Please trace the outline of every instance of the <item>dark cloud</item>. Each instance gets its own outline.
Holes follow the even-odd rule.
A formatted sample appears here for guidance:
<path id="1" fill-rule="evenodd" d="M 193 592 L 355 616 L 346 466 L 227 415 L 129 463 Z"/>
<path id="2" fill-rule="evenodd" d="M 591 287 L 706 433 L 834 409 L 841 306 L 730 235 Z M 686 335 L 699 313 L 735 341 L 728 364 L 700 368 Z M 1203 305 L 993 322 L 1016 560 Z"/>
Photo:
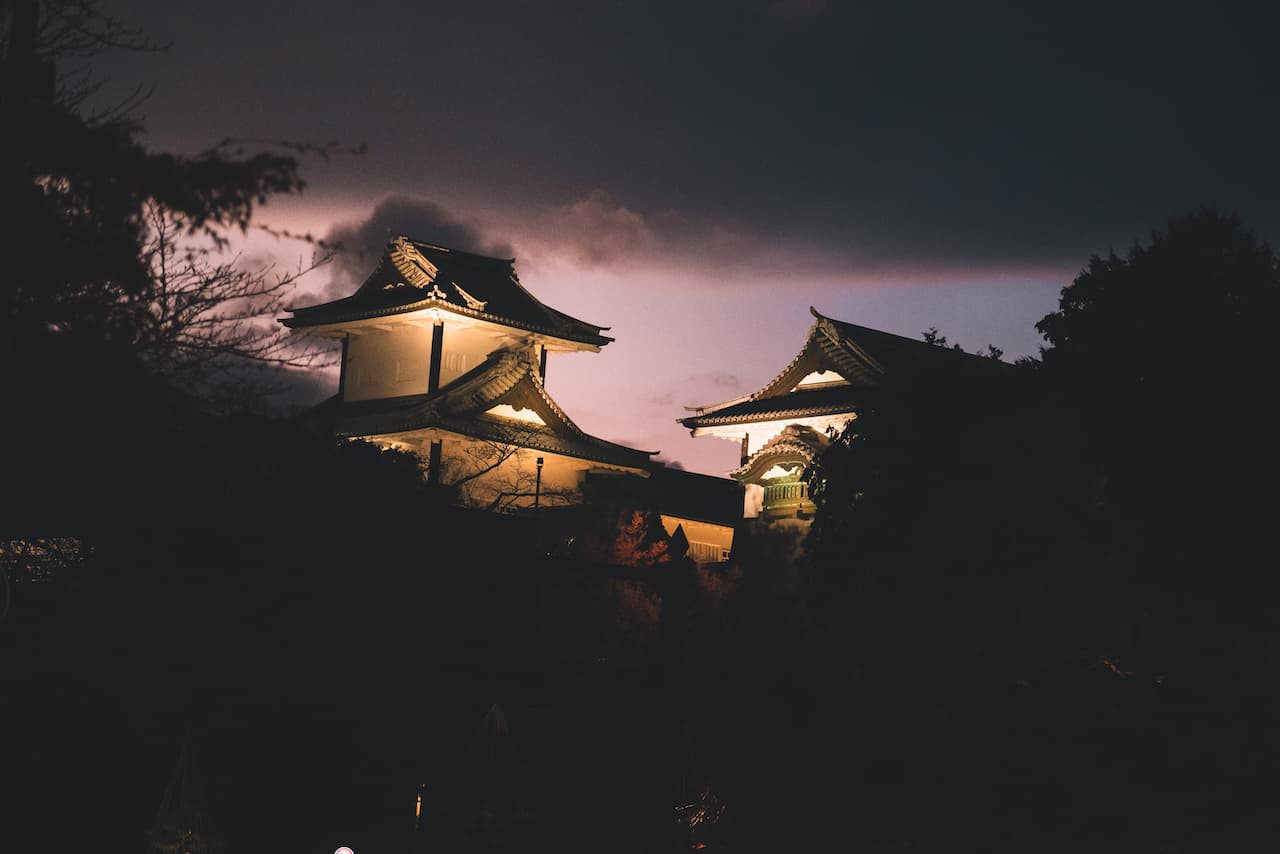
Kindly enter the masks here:
<path id="1" fill-rule="evenodd" d="M 577 265 L 588 268 L 630 264 L 653 255 L 658 249 L 658 238 L 645 216 L 620 204 L 607 192 L 597 189 L 579 199 L 550 209 L 532 223 L 536 238 L 544 242 L 551 251 L 566 256 Z"/>
<path id="2" fill-rule="evenodd" d="M 567 202 L 542 208 L 531 207 L 493 219 L 487 228 L 503 230 L 516 245 L 518 258 L 530 267 L 550 258 L 585 269 L 633 270 L 643 268 L 718 274 L 728 283 L 742 283 L 731 275 L 746 272 L 757 274 L 812 272 L 849 269 L 848 253 L 832 252 L 796 239 L 770 242 L 765 235 L 749 232 L 737 226 L 670 209 L 646 213 L 598 187 Z"/>
<path id="3" fill-rule="evenodd" d="M 775 0 L 767 6 L 770 13 L 784 18 L 799 17 L 805 17 L 821 15 L 828 11 L 828 5 L 827 0 Z"/>
<path id="4" fill-rule="evenodd" d="M 172 53 L 102 67 L 114 80 L 164 82 L 146 108 L 154 139 L 198 148 L 229 134 L 370 142 L 367 155 L 324 166 L 325 186 L 361 199 L 410 187 L 469 210 L 501 211 L 531 220 L 541 211 L 557 211 L 563 231 L 594 232 L 593 240 L 565 239 L 582 264 L 602 266 L 624 257 L 695 249 L 665 222 L 707 223 L 775 245 L 800 242 L 882 268 L 908 264 L 972 267 L 1083 264 L 1089 253 L 1124 245 L 1201 204 L 1237 211 L 1265 236 L 1280 236 L 1280 112 L 1270 108 L 1280 76 L 1273 43 L 1280 6 L 1227 0 L 1216 5 L 1088 0 L 1059 5 L 821 0 L 699 0 L 677 3 L 597 2 L 427 4 L 396 9 L 394 28 L 375 6 L 319 2 L 302 18 L 268 4 L 231 0 L 198 11 L 153 0 L 122 0 L 120 12 L 176 46 Z M 425 208 L 424 230 L 441 225 L 441 243 L 485 234 L 436 209 Z M 350 53 L 350 44 L 377 44 L 378 51 Z M 276 33 L 290 31 L 289 49 L 280 51 Z"/>
<path id="5" fill-rule="evenodd" d="M 318 298 L 328 300 L 348 296 L 373 269 L 392 234 L 403 234 L 413 239 L 461 250 L 497 257 L 511 258 L 514 253 L 509 243 L 487 236 L 479 224 L 462 220 L 432 201 L 403 195 L 391 195 L 380 201 L 366 219 L 334 226 L 324 238 L 325 242 L 338 247 L 329 266 L 330 279 Z"/>

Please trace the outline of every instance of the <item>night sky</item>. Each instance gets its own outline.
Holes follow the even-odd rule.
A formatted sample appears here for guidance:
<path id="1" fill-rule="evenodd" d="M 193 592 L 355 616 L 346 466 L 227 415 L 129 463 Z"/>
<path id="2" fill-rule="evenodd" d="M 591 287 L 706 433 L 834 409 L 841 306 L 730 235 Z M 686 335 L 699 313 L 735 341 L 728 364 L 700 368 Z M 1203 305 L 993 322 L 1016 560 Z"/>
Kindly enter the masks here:
<path id="1" fill-rule="evenodd" d="M 107 101 L 143 84 L 156 89 L 138 112 L 156 149 L 190 152 L 229 136 L 368 147 L 366 153 L 304 158 L 305 193 L 266 205 L 259 220 L 267 226 L 341 239 L 348 251 L 308 279 L 298 302 L 347 295 L 370 269 L 389 228 L 422 240 L 514 258 L 523 283 L 546 304 L 606 327 L 617 340 L 598 355 L 561 356 L 548 366 L 549 392 L 587 432 L 652 451 L 695 471 L 722 474 L 738 461 L 736 444 L 690 437 L 676 422 L 687 406 L 719 402 L 759 389 L 800 349 L 814 307 L 828 316 L 915 337 L 932 326 L 969 350 L 996 344 L 1008 359 L 1038 352 L 1034 322 L 1056 307 L 1057 294 L 1094 253 L 1119 250 L 1200 204 L 1237 212 L 1264 238 L 1280 235 L 1280 128 L 1274 36 L 1280 13 L 1261 4 L 764 2 L 316 3 L 176 3 L 138 0 L 103 5 L 170 47 L 159 54 L 114 54 L 96 61 Z M 249 240 L 245 257 L 292 266 L 311 257 L 311 246 L 262 233 Z"/>

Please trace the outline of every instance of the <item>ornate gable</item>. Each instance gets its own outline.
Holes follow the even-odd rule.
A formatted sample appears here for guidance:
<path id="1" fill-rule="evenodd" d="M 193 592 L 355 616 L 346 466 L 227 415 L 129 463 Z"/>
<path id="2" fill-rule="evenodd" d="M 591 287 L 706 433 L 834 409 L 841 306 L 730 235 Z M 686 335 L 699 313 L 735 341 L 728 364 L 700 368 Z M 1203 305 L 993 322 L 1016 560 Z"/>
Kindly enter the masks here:
<path id="1" fill-rule="evenodd" d="M 818 384 L 805 382 L 811 375 L 825 372 L 833 373 L 847 384 L 866 387 L 878 385 L 879 378 L 884 372 L 884 367 L 832 322 L 810 307 L 815 319 L 809 330 L 804 346 L 781 373 L 760 390 L 750 396 L 751 401 L 785 395 Z"/>
<path id="2" fill-rule="evenodd" d="M 730 474 L 743 483 L 764 481 L 776 469 L 781 469 L 780 476 L 798 477 L 799 470 L 814 462 L 830 444 L 830 439 L 808 426 L 794 424 L 788 426 L 751 456 L 741 467 Z"/>
<path id="3" fill-rule="evenodd" d="M 433 285 L 440 269 L 429 260 L 404 236 L 398 236 L 389 243 L 388 254 L 392 262 L 410 284 L 423 289 Z M 448 298 L 443 293 L 440 298 Z"/>
<path id="4" fill-rule="evenodd" d="M 688 427 L 739 420 L 762 420 L 773 417 L 800 417 L 829 414 L 847 409 L 850 405 L 850 395 L 858 389 L 877 386 L 884 371 L 883 366 L 845 333 L 842 328 L 810 307 L 815 319 L 800 351 L 778 375 L 758 391 L 738 399 L 707 407 L 686 407 L 696 414 L 679 421 Z"/>

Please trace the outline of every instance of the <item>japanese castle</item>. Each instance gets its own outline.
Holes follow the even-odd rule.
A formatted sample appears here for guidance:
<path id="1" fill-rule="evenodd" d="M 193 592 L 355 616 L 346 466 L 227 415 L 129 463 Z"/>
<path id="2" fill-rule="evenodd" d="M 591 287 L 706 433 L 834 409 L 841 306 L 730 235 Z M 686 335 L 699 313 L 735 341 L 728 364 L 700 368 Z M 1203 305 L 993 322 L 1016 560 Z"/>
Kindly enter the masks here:
<path id="1" fill-rule="evenodd" d="M 498 511 L 515 512 L 589 503 L 594 495 L 618 495 L 618 483 L 628 484 L 623 492 L 656 507 L 669 534 L 681 529 L 693 560 L 713 563 L 727 558 L 741 513 L 742 488 L 737 481 L 673 469 L 652 459 L 657 452 L 633 448 L 586 434 L 552 398 L 544 385 L 550 357 L 560 353 L 598 352 L 613 340 L 606 329 L 545 305 L 520 284 L 513 259 L 492 258 L 395 235 L 389 240 L 377 266 L 351 296 L 317 305 L 293 308 L 281 323 L 298 333 L 342 341 L 338 392 L 308 414 L 337 438 L 364 439 L 383 447 L 412 451 L 423 458 L 428 481 L 451 490 L 459 504 Z"/>

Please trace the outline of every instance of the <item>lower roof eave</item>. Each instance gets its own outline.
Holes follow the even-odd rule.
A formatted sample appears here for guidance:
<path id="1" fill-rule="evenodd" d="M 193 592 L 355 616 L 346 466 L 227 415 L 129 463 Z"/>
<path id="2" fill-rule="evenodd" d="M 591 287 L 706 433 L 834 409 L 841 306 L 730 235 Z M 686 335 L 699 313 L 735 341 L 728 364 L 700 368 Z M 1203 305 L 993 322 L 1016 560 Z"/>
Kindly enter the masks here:
<path id="1" fill-rule="evenodd" d="M 371 331 L 377 327 L 391 323 L 415 323 L 430 319 L 434 322 L 434 315 L 449 315 L 459 320 L 469 320 L 526 332 L 557 342 L 564 342 L 565 349 L 574 350 L 585 349 L 595 353 L 616 339 L 584 328 L 580 330 L 554 329 L 525 321 L 491 314 L 432 299 L 426 299 L 395 306 L 369 308 L 357 307 L 346 310 L 332 310 L 333 303 L 291 310 L 294 315 L 277 321 L 292 331 L 331 336 L 364 329 Z"/>
<path id="2" fill-rule="evenodd" d="M 823 407 L 785 409 L 757 412 L 746 415 L 714 416 L 698 419 L 692 423 L 680 422 L 695 431 L 709 428 L 755 424 L 798 419 L 848 414 L 852 416 L 856 414 L 855 410 L 848 406 L 829 406 Z"/>
<path id="3" fill-rule="evenodd" d="M 648 476 L 647 468 L 652 452 L 621 448 L 622 454 L 610 447 L 606 448 L 557 436 L 530 432 L 522 436 L 520 442 L 511 443 L 518 448 L 580 459 L 587 462 L 633 471 L 640 476 Z M 480 441 L 503 442 L 504 438 L 441 419 L 428 421 L 360 427 L 335 425 L 334 436 L 346 439 L 392 437 L 423 430 L 437 430 Z"/>

